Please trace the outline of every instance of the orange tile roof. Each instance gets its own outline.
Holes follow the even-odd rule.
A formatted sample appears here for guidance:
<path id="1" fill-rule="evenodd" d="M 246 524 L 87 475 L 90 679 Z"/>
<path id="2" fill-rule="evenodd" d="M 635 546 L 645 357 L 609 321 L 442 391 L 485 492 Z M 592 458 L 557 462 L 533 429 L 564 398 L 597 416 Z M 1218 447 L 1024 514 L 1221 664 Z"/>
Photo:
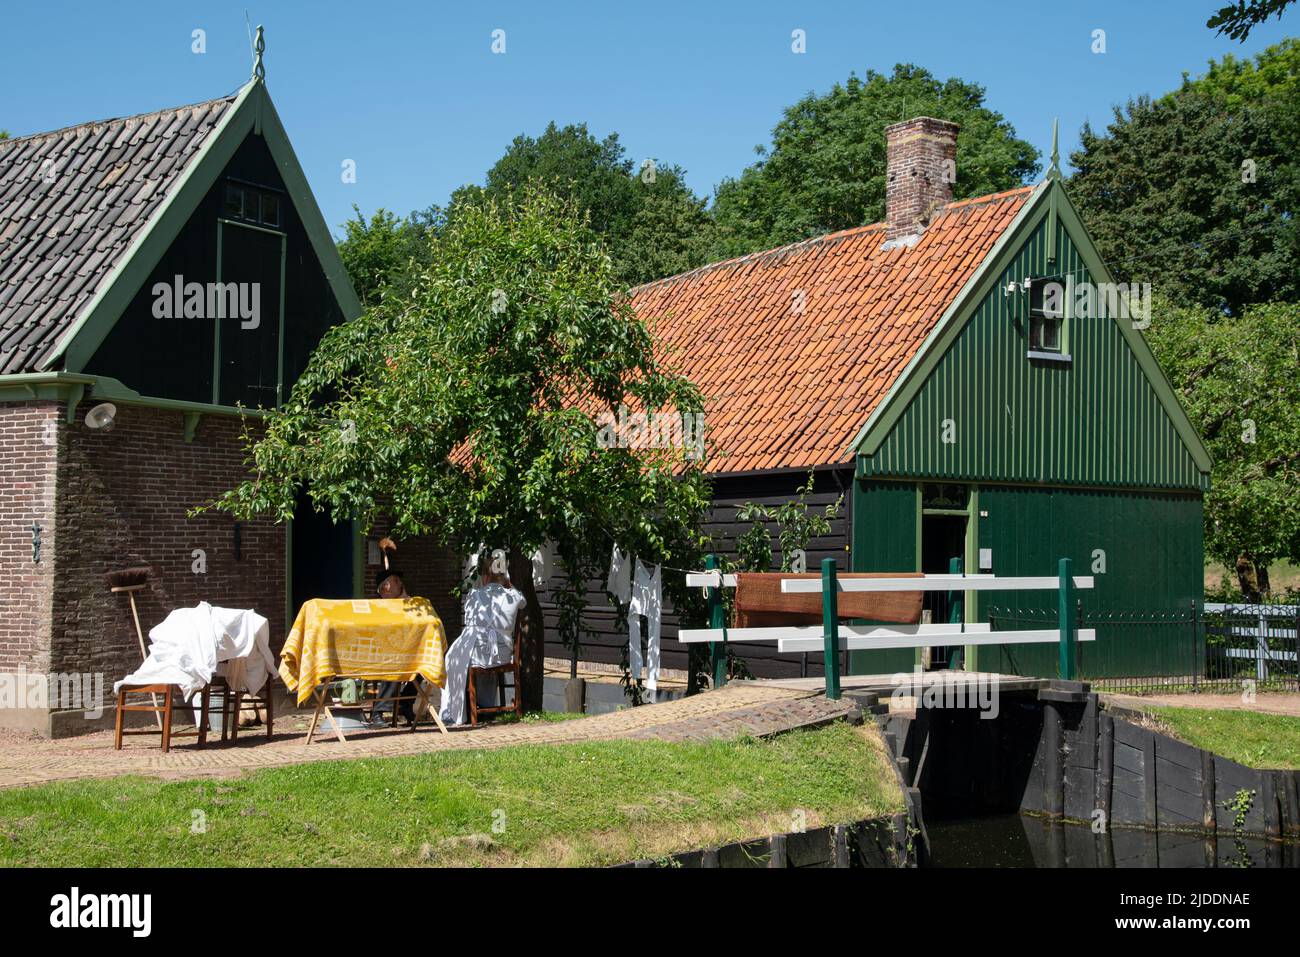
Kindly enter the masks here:
<path id="1" fill-rule="evenodd" d="M 957 295 L 1025 204 L 1035 187 L 948 204 L 933 220 L 914 246 L 883 250 L 885 224 L 865 226 L 707 266 L 632 289 L 632 303 L 640 318 L 651 323 L 665 365 L 693 381 L 705 395 L 705 427 L 710 449 L 705 470 L 715 474 L 839 464 L 851 461 L 850 443 Z M 802 315 L 794 307 L 797 292 L 803 293 Z"/>

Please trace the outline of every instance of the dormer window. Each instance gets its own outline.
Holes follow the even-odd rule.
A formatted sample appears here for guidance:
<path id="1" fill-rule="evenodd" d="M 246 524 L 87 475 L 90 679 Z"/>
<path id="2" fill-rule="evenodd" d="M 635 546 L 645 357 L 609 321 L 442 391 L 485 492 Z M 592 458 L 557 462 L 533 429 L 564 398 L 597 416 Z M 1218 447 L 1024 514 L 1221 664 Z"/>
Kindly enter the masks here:
<path id="1" fill-rule="evenodd" d="M 1070 287 L 1067 277 L 1055 276 L 1034 278 L 1029 282 L 1029 358 L 1067 359 L 1066 336 Z"/>
<path id="2" fill-rule="evenodd" d="M 230 181 L 226 183 L 223 213 L 227 218 L 279 229 L 282 224 L 281 196 L 278 192 L 246 184 Z"/>

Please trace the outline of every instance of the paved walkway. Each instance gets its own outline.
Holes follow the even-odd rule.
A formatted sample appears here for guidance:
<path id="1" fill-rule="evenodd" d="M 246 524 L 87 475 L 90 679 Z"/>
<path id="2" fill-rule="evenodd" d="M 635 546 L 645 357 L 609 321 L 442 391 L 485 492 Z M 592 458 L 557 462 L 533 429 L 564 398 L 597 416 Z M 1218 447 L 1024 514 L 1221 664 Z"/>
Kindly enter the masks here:
<path id="1" fill-rule="evenodd" d="M 411 732 L 403 729 L 349 732 L 347 743 L 340 743 L 328 729 L 309 745 L 305 744 L 306 715 L 298 711 L 276 721 L 276 735 L 267 741 L 261 728 L 243 730 L 237 743 L 215 741 L 200 749 L 192 736 L 174 738 L 171 753 L 162 754 L 155 735 L 128 736 L 121 751 L 114 751 L 111 731 L 57 740 L 28 739 L 0 741 L 0 788 L 60 781 L 137 774 L 174 778 L 236 775 L 248 770 L 317 761 L 409 755 L 454 749 L 496 748 L 525 744 L 545 744 L 618 739 L 701 740 L 765 735 L 803 726 L 821 724 L 848 715 L 855 707 L 851 700 L 828 701 L 820 691 L 753 682 L 735 682 L 721 689 L 675 701 L 567 721 L 500 724 L 442 734 L 430 722 Z"/>
<path id="2" fill-rule="evenodd" d="M 1101 692 L 1103 700 L 1138 711 L 1151 706 L 1164 706 L 1216 710 L 1240 710 L 1294 716 L 1300 716 L 1300 694 L 1267 692 L 1257 694 L 1253 702 L 1247 704 L 1240 693 L 1226 694 L 1199 693 L 1136 695 L 1116 694 Z"/>

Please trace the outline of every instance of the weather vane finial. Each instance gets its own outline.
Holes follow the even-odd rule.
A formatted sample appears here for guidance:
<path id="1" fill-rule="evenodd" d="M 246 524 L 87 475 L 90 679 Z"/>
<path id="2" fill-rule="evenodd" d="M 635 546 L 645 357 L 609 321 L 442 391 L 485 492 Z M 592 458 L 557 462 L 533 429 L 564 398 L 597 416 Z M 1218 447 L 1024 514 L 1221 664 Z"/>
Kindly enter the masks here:
<path id="1" fill-rule="evenodd" d="M 253 71 L 253 79 L 264 82 L 265 78 L 265 68 L 263 62 L 263 54 L 265 49 L 264 32 L 263 26 L 259 25 L 256 32 L 255 47 L 255 59 Z"/>
<path id="2" fill-rule="evenodd" d="M 1050 160 L 1050 166 L 1047 175 L 1048 179 L 1055 179 L 1060 177 L 1059 160 L 1058 137 L 1058 119 L 1054 118 L 1052 133 L 1052 140 Z"/>

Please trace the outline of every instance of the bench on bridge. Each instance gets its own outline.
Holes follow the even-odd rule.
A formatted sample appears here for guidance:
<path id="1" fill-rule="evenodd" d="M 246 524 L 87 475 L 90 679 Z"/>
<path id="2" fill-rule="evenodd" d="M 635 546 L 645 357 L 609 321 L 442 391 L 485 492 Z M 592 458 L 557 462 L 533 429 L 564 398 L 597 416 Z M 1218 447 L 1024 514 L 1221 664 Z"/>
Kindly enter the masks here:
<path id="1" fill-rule="evenodd" d="M 903 578 L 839 578 L 833 557 L 823 560 L 821 579 L 782 578 L 782 593 L 821 593 L 823 625 L 728 628 L 720 589 L 736 587 L 736 575 L 719 572 L 715 555 L 706 557 L 706 571 L 686 573 L 687 586 L 705 588 L 711 622 L 709 628 L 680 630 L 679 642 L 710 644 L 715 688 L 726 683 L 727 646 L 731 642 L 776 641 L 779 653 L 824 652 L 827 698 L 840 698 L 840 650 L 871 650 L 925 647 L 935 645 L 990 645 L 1059 643 L 1058 677 L 1074 681 L 1077 673 L 1077 642 L 1095 640 L 1094 629 L 1079 629 L 1074 594 L 1076 589 L 1093 589 L 1093 576 L 1072 576 L 1070 558 L 1059 560 L 1057 576 L 1018 576 L 1000 577 L 990 574 L 933 574 Z M 839 623 L 838 597 L 841 592 L 914 592 L 1023 591 L 1055 589 L 1058 593 L 1059 620 L 1057 629 L 993 631 L 988 623 L 849 625 Z"/>

